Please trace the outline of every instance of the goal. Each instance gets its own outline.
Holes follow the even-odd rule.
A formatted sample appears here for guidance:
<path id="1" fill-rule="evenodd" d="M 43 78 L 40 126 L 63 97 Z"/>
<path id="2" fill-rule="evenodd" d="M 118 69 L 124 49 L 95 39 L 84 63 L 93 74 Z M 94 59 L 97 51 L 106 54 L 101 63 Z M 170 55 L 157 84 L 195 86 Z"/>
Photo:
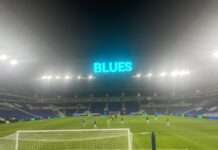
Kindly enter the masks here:
<path id="1" fill-rule="evenodd" d="M 0 138 L 0 149 L 7 150 L 112 150 L 110 149 L 119 150 L 132 150 L 132 137 L 131 133 L 129 129 L 83 129 L 79 130 L 30 130 L 18 131 L 14 134 L 10 135 L 6 137 Z"/>

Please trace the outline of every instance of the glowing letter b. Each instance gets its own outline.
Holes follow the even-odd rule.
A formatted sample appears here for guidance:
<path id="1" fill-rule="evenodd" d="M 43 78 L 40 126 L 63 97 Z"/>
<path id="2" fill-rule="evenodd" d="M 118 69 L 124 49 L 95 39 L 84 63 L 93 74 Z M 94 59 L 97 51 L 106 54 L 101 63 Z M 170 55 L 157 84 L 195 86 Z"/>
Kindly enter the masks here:
<path id="1" fill-rule="evenodd" d="M 94 73 L 101 73 L 102 71 L 101 67 L 101 63 L 94 63 Z"/>

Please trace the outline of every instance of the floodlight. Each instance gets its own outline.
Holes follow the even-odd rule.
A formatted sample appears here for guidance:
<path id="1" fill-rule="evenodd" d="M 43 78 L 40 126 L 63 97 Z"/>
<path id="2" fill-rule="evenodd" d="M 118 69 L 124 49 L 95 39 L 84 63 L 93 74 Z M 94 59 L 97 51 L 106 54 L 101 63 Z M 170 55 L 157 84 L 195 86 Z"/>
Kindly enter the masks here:
<path id="1" fill-rule="evenodd" d="M 218 52 L 217 50 L 214 54 L 214 57 L 218 59 Z"/>
<path id="2" fill-rule="evenodd" d="M 141 76 L 141 74 L 139 73 L 135 76 L 138 78 L 142 77 Z"/>
<path id="3" fill-rule="evenodd" d="M 0 60 L 7 60 L 8 56 L 7 58 L 7 55 L 3 54 L 1 55 L 0 56 Z"/>
<path id="4" fill-rule="evenodd" d="M 174 77 L 178 75 L 180 73 L 176 70 L 175 70 L 171 72 L 171 76 Z"/>
<path id="5" fill-rule="evenodd" d="M 53 78 L 50 74 L 49 76 L 47 76 L 48 81 L 49 80 Z"/>
<path id="6" fill-rule="evenodd" d="M 180 77 L 181 76 L 185 75 L 185 70 L 183 70 L 179 72 Z"/>
<path id="7" fill-rule="evenodd" d="M 71 78 L 68 74 L 67 76 L 66 74 L 65 79 L 70 79 Z"/>
<path id="8" fill-rule="evenodd" d="M 90 75 L 89 74 L 88 79 L 93 79 L 93 77 L 94 76 Z"/>
<path id="9" fill-rule="evenodd" d="M 179 75 L 182 76 L 190 74 L 190 71 L 188 70 L 183 70 L 179 72 Z"/>
<path id="10" fill-rule="evenodd" d="M 162 72 L 161 74 L 160 72 L 160 76 L 164 77 L 168 74 L 166 72 Z"/>
<path id="11" fill-rule="evenodd" d="M 60 79 L 60 76 L 57 75 L 56 78 L 57 80 Z"/>
<path id="12" fill-rule="evenodd" d="M 44 76 L 40 77 L 44 80 L 49 78 L 47 76 Z"/>
<path id="13" fill-rule="evenodd" d="M 147 76 L 148 77 L 152 77 L 152 73 L 148 73 Z"/>
<path id="14" fill-rule="evenodd" d="M 18 65 L 16 64 L 18 63 L 17 60 L 13 59 L 15 60 L 11 60 L 10 63 L 12 66 Z"/>
<path id="15" fill-rule="evenodd" d="M 81 79 L 81 78 L 80 74 L 78 77 L 77 75 L 77 79 Z"/>

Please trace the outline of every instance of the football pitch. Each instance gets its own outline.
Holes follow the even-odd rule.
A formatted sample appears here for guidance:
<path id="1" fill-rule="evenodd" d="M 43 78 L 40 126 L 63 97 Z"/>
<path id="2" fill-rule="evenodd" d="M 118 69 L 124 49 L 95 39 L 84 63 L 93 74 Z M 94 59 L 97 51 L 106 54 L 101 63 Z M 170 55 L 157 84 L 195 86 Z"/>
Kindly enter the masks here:
<path id="1" fill-rule="evenodd" d="M 124 124 L 121 124 L 120 117 L 110 122 L 110 128 L 129 128 L 133 136 L 133 150 L 147 150 L 151 149 L 151 143 L 150 132 L 155 132 L 156 138 L 157 150 L 218 150 L 218 121 L 214 121 L 205 119 L 187 118 L 171 116 L 159 116 L 157 120 L 154 119 L 154 116 L 149 116 L 150 120 L 149 124 L 146 123 L 146 116 L 123 116 L 124 120 Z M 68 118 L 53 119 L 41 121 L 29 122 L 22 122 L 11 124 L 0 124 L 0 138 L 14 133 L 18 130 L 59 130 L 80 129 L 84 129 L 84 128 L 81 122 L 84 117 L 66 117 Z M 109 117 L 87 117 L 86 122 L 86 129 L 94 129 L 93 122 L 96 119 L 98 129 L 107 129 L 108 127 L 107 121 Z M 170 120 L 170 126 L 165 125 L 167 124 L 166 120 L 168 117 Z"/>

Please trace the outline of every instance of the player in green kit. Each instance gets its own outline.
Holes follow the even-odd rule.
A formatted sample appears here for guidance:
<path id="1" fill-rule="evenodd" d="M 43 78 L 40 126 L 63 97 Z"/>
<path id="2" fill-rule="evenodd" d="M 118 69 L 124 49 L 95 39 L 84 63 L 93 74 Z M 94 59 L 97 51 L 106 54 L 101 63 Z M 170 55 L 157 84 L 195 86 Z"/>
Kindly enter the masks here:
<path id="1" fill-rule="evenodd" d="M 166 121 L 167 121 L 167 126 L 170 126 L 170 121 L 168 117 Z"/>
<path id="2" fill-rule="evenodd" d="M 157 114 L 155 114 L 155 121 L 159 120 L 158 119 Z"/>
<path id="3" fill-rule="evenodd" d="M 121 124 L 124 124 L 124 119 L 125 118 L 121 117 Z"/>
<path id="4" fill-rule="evenodd" d="M 87 119 L 83 118 L 82 123 L 83 128 L 86 128 L 86 120 Z"/>
<path id="5" fill-rule="evenodd" d="M 147 115 L 146 119 L 146 123 L 149 124 L 150 123 L 149 118 Z"/>
<path id="6" fill-rule="evenodd" d="M 94 129 L 98 129 L 96 120 L 94 120 L 93 125 L 94 125 Z"/>

